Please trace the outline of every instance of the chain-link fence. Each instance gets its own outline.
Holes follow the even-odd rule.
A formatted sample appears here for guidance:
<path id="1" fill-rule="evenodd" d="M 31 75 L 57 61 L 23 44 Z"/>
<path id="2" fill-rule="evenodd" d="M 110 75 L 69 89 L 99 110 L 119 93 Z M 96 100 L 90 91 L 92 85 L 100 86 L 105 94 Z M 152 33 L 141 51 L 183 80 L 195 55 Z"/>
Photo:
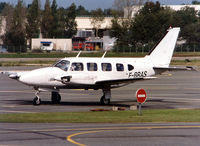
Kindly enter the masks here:
<path id="1" fill-rule="evenodd" d="M 142 46 L 136 47 L 138 46 L 134 47 L 115 47 L 113 50 L 113 52 L 124 52 L 129 53 L 127 52 L 133 53 L 133 52 L 137 53 L 141 52 L 139 53 L 145 53 L 150 51 L 153 47 L 152 45 L 150 46 L 146 45 L 148 46 L 146 46 L 140 47 Z M 175 52 L 200 52 L 200 43 L 198 44 L 190 44 L 176 45 L 175 50 Z"/>
<path id="2" fill-rule="evenodd" d="M 43 51 L 41 50 L 29 50 L 31 49 L 27 46 L 2 46 L 4 45 L 0 46 L 0 53 L 19 53 L 32 52 L 36 52 L 40 53 Z M 128 53 L 145 53 L 150 51 L 153 47 L 154 46 L 133 47 L 129 47 L 125 46 L 123 47 L 116 47 L 113 49 L 109 51 L 115 52 Z M 200 52 L 200 43 L 198 44 L 189 44 L 177 45 L 175 49 L 175 52 Z M 58 50 L 58 52 L 63 52 L 60 50 Z M 101 51 L 105 51 L 103 50 L 98 50 Z M 88 51 L 91 52 L 93 51 Z M 99 51 L 94 51 L 97 52 Z"/>
<path id="3" fill-rule="evenodd" d="M 4 45 L 0 46 L 0 51 L 3 53 L 8 53 L 6 52 L 11 53 L 23 53 L 27 52 L 28 47 L 26 46 L 7 46 Z"/>
<path id="4" fill-rule="evenodd" d="M 179 52 L 200 52 L 200 43 L 198 44 L 185 44 L 176 46 L 176 50 L 174 51 Z"/>

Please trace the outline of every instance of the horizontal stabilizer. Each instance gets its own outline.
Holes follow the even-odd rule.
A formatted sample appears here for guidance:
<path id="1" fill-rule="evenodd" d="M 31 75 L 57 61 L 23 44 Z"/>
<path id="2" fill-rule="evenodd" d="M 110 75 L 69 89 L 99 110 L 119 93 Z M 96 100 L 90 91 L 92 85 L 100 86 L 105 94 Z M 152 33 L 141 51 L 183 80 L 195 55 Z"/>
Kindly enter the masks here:
<path id="1" fill-rule="evenodd" d="M 185 66 L 187 67 L 153 67 L 154 70 L 165 71 L 196 71 L 193 67 L 189 66 Z"/>

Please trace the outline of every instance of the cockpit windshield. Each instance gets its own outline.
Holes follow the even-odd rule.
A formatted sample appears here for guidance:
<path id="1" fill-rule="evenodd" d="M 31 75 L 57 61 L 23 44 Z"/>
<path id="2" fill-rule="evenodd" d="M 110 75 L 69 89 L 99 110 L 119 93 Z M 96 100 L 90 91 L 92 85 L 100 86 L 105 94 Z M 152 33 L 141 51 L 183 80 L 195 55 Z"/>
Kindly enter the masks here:
<path id="1" fill-rule="evenodd" d="M 65 71 L 67 71 L 69 67 L 70 63 L 70 62 L 66 60 L 62 60 L 60 61 L 53 66 L 56 67 L 57 67 Z"/>

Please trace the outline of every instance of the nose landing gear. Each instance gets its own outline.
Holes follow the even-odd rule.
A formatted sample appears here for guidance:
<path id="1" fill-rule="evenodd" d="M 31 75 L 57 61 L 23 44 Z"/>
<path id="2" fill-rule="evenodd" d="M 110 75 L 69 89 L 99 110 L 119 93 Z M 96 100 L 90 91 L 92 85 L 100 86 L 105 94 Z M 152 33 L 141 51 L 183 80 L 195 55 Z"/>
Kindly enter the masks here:
<path id="1" fill-rule="evenodd" d="M 51 100 L 53 104 L 59 104 L 61 100 L 61 95 L 57 92 L 53 91 L 55 92 L 51 92 Z M 43 90 L 37 90 L 37 92 L 35 94 L 36 97 L 33 99 L 33 105 L 40 105 L 41 104 L 41 100 L 39 96 L 39 93 Z"/>
<path id="2" fill-rule="evenodd" d="M 35 94 L 36 97 L 33 99 L 33 105 L 40 105 L 41 103 L 41 98 L 40 100 L 39 95 L 40 91 L 37 91 Z"/>

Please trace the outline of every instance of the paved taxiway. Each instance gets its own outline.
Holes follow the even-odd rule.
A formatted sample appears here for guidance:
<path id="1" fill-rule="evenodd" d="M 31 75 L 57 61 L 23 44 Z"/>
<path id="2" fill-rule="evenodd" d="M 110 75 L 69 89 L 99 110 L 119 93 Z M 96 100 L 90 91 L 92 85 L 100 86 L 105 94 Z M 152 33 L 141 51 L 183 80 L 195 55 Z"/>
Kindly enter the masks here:
<path id="1" fill-rule="evenodd" d="M 93 146 L 126 146 L 141 145 L 156 146 L 154 145 L 164 146 L 168 145 L 173 146 L 186 146 L 190 145 L 195 146 L 199 146 L 200 140 L 200 123 L 181 123 L 143 124 L 32 124 L 0 124 L 0 146 L 25 146 L 29 145 L 34 146 L 47 146 L 45 145 L 62 146 L 66 145 L 69 146 L 84 146 L 88 145 Z"/>
<path id="2" fill-rule="evenodd" d="M 62 100 L 61 105 L 52 105 L 50 101 L 50 93 L 42 93 L 40 96 L 43 102 L 41 106 L 33 106 L 32 101 L 35 91 L 28 87 L 16 81 L 10 79 L 4 75 L 0 75 L 0 113 L 15 113 L 38 112 L 74 111 L 88 111 L 95 108 L 106 108 L 111 109 L 113 105 L 122 106 L 127 108 L 131 105 L 136 105 L 135 92 L 138 88 L 143 88 L 147 90 L 148 96 L 148 100 L 142 107 L 147 109 L 180 108 L 199 108 L 200 104 L 200 72 L 169 72 L 157 77 L 160 79 L 139 82 L 120 88 L 112 90 L 112 101 L 110 106 L 102 106 L 99 104 L 99 100 L 102 94 L 101 90 L 97 91 L 71 90 L 61 90 Z M 91 145 L 99 146 L 106 145 L 153 145 L 172 145 L 174 146 L 199 145 L 200 141 L 200 123 L 180 123 L 130 124 L 47 124 L 33 124 L 0 123 L 0 145 L 7 146 L 22 145 L 60 145 L 78 146 Z M 16 68 L 1 68 L 1 70 L 24 70 L 24 67 L 18 67 Z"/>
<path id="3" fill-rule="evenodd" d="M 22 84 L 14 80 L 10 79 L 5 75 L 0 75 L 0 113 L 42 112 L 72 111 L 88 111 L 91 109 L 100 108 L 104 108 L 111 109 L 113 105 L 127 107 L 127 108 L 131 105 L 136 105 L 135 91 L 139 88 L 143 88 L 147 90 L 148 98 L 146 102 L 143 107 L 148 109 L 183 108 L 200 108 L 200 72 L 191 71 L 191 72 L 180 71 L 178 72 L 167 72 L 162 75 L 158 76 L 158 79 L 145 81 L 137 82 L 121 88 L 113 89 L 112 92 L 111 106 L 101 106 L 99 103 L 100 98 L 102 95 L 102 90 L 95 91 L 91 90 L 87 91 L 83 90 L 61 90 L 62 101 L 60 105 L 52 105 L 51 102 L 50 93 L 41 93 L 40 96 L 42 101 L 42 105 L 38 106 L 33 106 L 32 101 L 35 92 L 32 88 Z M 26 68 L 22 67 L 12 68 L 1 68 L 1 70 L 23 70 Z"/>

